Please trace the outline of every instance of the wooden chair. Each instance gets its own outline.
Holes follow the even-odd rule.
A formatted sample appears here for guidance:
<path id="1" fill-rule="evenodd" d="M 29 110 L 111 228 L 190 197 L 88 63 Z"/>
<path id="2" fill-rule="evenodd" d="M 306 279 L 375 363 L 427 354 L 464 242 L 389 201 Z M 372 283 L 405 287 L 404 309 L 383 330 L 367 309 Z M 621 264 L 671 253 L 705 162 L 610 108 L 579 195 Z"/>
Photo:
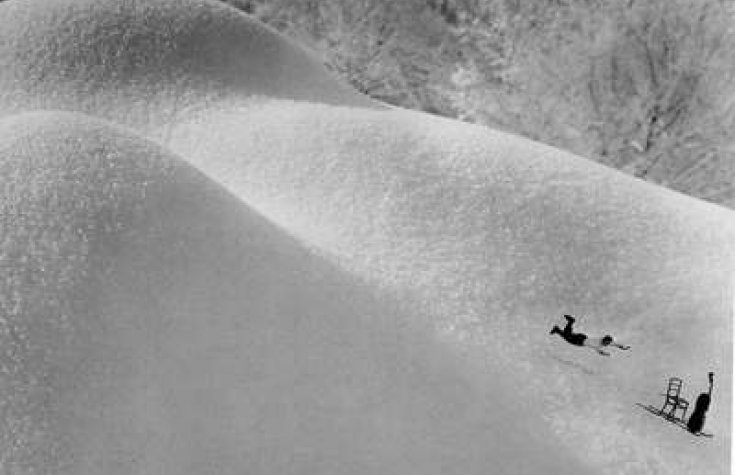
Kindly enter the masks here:
<path id="1" fill-rule="evenodd" d="M 689 405 L 688 401 L 680 396 L 681 391 L 683 384 L 682 380 L 679 378 L 673 377 L 669 379 L 667 391 L 665 395 L 666 397 L 664 404 L 659 412 L 663 415 L 670 419 L 683 421 L 686 416 L 686 413 Z M 680 420 L 676 416 L 676 410 L 680 408 L 683 412 Z M 667 413 L 664 412 L 667 407 L 671 407 Z"/>

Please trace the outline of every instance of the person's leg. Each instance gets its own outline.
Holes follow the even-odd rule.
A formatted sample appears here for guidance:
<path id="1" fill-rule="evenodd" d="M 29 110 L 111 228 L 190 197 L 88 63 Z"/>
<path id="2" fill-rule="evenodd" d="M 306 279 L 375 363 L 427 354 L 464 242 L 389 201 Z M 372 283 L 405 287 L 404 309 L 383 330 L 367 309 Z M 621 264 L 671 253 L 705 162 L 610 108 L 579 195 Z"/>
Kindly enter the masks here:
<path id="1" fill-rule="evenodd" d="M 573 317 L 569 315 L 564 315 L 564 317 L 567 321 L 567 323 L 562 332 L 565 334 L 570 335 L 572 334 L 572 327 L 575 321 L 574 317 Z"/>

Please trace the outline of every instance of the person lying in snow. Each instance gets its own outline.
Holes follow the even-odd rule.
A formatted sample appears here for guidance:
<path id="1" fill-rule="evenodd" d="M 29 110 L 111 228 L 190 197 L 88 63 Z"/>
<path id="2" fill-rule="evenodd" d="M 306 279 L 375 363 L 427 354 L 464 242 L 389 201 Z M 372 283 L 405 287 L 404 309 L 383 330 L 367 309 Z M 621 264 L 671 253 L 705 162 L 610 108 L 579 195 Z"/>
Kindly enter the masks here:
<path id="1" fill-rule="evenodd" d="M 590 347 L 602 355 L 607 356 L 611 354 L 602 349 L 606 347 L 615 347 L 624 350 L 630 349 L 630 346 L 620 344 L 614 341 L 613 337 L 609 335 L 599 338 L 591 338 L 582 333 L 573 333 L 572 328 L 575 321 L 574 317 L 567 315 L 563 316 L 568 321 L 563 330 L 556 325 L 551 329 L 550 334 L 558 334 L 569 343 L 573 345 Z"/>

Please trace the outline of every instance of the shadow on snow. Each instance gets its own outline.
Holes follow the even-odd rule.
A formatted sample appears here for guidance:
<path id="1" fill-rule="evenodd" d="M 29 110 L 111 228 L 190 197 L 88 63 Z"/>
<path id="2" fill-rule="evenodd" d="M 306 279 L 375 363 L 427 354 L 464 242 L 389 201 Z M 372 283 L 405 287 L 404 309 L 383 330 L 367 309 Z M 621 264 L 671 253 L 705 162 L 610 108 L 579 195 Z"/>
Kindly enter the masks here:
<path id="1" fill-rule="evenodd" d="M 637 406 L 658 417 L 685 431 L 689 432 L 685 421 L 679 418 L 669 416 L 669 415 L 663 412 L 658 408 L 651 405 L 644 405 L 640 403 L 636 403 L 636 407 Z M 700 437 L 705 437 L 712 438 L 714 434 L 708 433 L 700 432 L 694 435 Z"/>

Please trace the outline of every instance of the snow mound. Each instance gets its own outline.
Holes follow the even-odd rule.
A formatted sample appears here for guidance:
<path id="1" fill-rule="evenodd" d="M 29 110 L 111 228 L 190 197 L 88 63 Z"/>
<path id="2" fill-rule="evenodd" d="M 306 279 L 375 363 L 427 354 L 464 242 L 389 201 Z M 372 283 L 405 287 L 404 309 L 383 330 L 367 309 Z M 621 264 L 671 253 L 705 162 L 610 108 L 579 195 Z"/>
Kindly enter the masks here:
<path id="1" fill-rule="evenodd" d="M 170 136 L 169 147 L 189 155 L 191 163 L 340 265 L 400 294 L 403 301 L 415 302 L 414 317 L 433 328 L 472 365 L 482 369 L 475 377 L 492 386 L 498 378 L 517 395 L 516 404 L 528 408 L 544 407 L 535 417 L 554 428 L 570 449 L 590 463 L 612 467 L 612 473 L 674 473 L 691 470 L 722 474 L 727 462 L 721 455 L 729 447 L 731 367 L 731 317 L 735 263 L 735 216 L 731 211 L 634 179 L 566 153 L 507 134 L 408 111 L 379 111 L 279 101 L 254 106 L 210 111 L 188 124 L 178 123 Z M 665 421 L 653 431 L 639 405 L 659 404 L 668 376 L 678 376 L 687 381 L 684 396 L 692 401 L 706 388 L 706 372 L 717 373 L 719 401 L 709 409 L 709 427 L 721 437 L 705 448 L 689 444 L 686 433 L 668 434 Z M 548 331 L 566 312 L 580 316 L 579 329 L 593 335 L 612 334 L 634 346 L 634 350 L 607 360 L 549 338 Z"/>
<path id="2" fill-rule="evenodd" d="M 33 109 L 55 109 L 76 110 L 113 118 L 137 125 L 170 121 L 173 117 L 227 98 L 234 94 L 251 98 L 262 96 L 366 106 L 376 104 L 338 83 L 306 52 L 274 31 L 233 8 L 215 0 L 161 0 L 141 2 L 104 0 L 26 0 L 18 2 L 4 2 L 0 7 L 0 98 L 4 114 Z"/>
<path id="3" fill-rule="evenodd" d="M 449 466 L 474 474 L 513 453 L 499 473 L 516 473 L 520 466 L 539 471 L 546 467 L 576 467 L 544 430 L 522 424 L 501 433 L 490 427 L 498 420 L 490 406 L 509 396 L 500 391 L 488 399 L 429 333 L 407 321 L 392 299 L 325 262 L 179 159 L 144 140 L 93 119 L 72 114 L 38 113 L 10 117 L 0 124 L 4 140 L 0 153 L 3 176 L 13 178 L 0 182 L 3 225 L 2 260 L 8 271 L 0 286 L 3 359 L 1 369 L 0 465 L 5 473 L 227 473 L 372 473 L 441 473 Z M 522 460 L 529 443 L 539 455 L 537 461 Z M 509 407 L 508 414 L 520 417 L 520 412 Z"/>

